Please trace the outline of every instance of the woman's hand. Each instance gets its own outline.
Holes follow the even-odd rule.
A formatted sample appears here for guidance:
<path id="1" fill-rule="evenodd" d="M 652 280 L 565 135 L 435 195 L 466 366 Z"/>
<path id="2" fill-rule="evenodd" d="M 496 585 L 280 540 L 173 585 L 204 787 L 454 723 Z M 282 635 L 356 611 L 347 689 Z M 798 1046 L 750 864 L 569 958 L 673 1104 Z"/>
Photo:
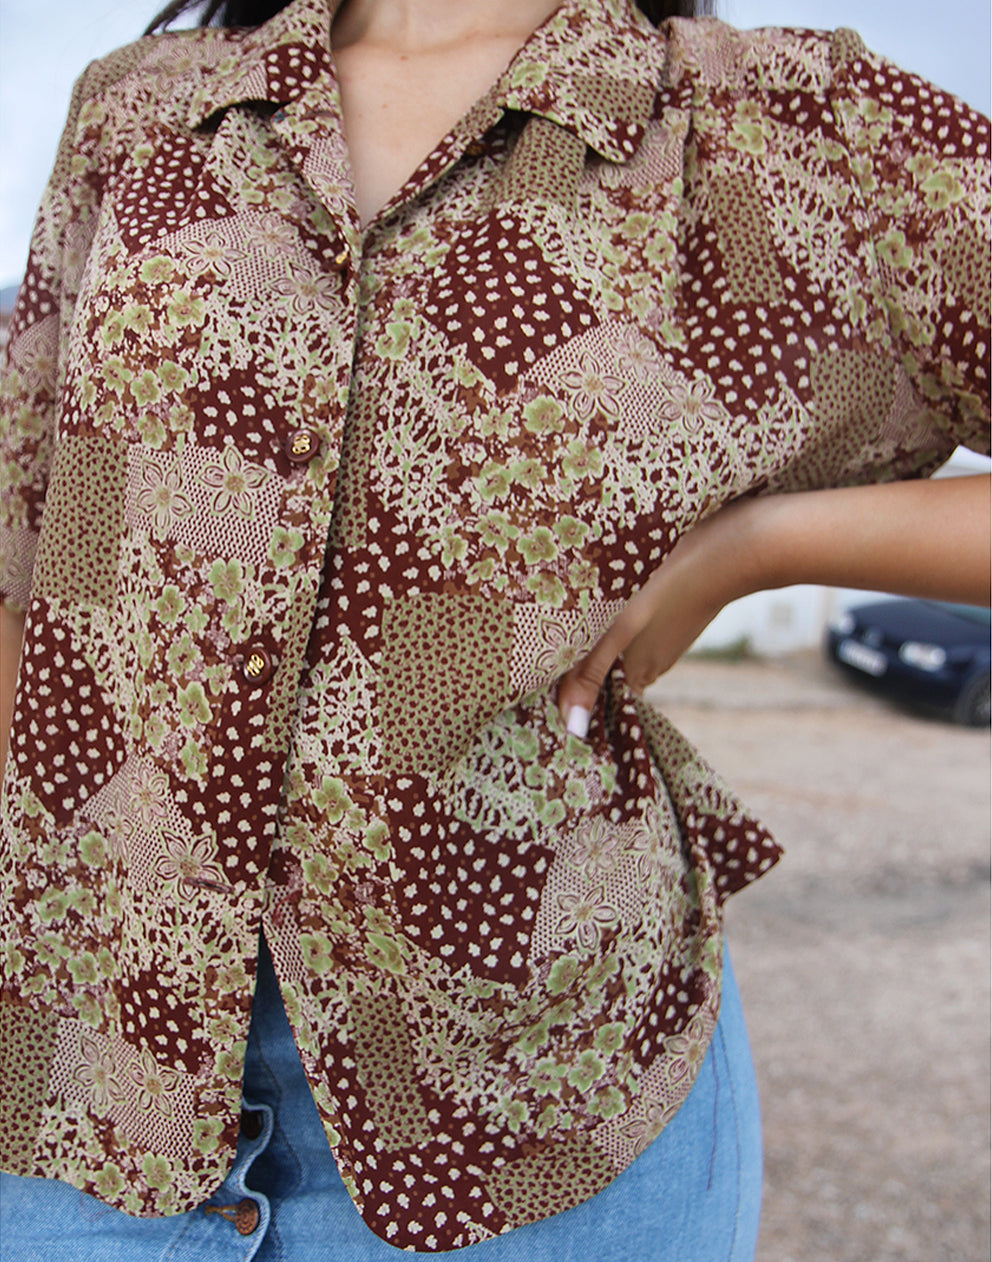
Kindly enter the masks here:
<path id="1" fill-rule="evenodd" d="M 976 476 L 797 493 L 738 501 L 721 510 L 684 535 L 641 590 L 629 602 L 589 655 L 561 678 L 557 704 L 570 730 L 583 737 L 599 691 L 612 664 L 622 656 L 627 683 L 638 693 L 669 669 L 725 604 L 750 592 L 802 583 L 882 590 L 906 595 L 989 604 L 989 477 Z"/>
<path id="2" fill-rule="evenodd" d="M 558 690 L 558 705 L 570 731 L 584 737 L 596 698 L 614 661 L 622 657 L 627 684 L 639 693 L 673 665 L 726 603 L 754 588 L 757 567 L 750 534 L 757 501 L 741 501 L 724 508 L 684 535 L 640 590 L 623 609 L 592 651 L 562 678 Z"/>

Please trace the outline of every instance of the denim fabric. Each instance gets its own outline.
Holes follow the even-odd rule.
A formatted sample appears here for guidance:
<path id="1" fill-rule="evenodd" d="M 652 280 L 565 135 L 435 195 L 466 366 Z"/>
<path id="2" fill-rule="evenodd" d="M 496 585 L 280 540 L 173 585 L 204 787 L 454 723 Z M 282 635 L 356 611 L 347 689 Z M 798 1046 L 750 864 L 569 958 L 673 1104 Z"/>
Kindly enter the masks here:
<path id="1" fill-rule="evenodd" d="M 327 1145 L 284 1012 L 269 956 L 263 942 L 245 1074 L 244 1106 L 255 1125 L 244 1126 L 234 1167 L 218 1192 L 194 1212 L 169 1218 L 135 1220 L 62 1183 L 0 1175 L 0 1254 L 4 1262 L 286 1262 L 389 1262 L 401 1253 L 372 1234 L 348 1197 Z M 757 1092 L 738 990 L 726 951 L 723 1000 L 714 1038 L 690 1097 L 656 1142 L 603 1192 L 573 1210 L 457 1252 L 467 1262 L 752 1262 L 756 1245 L 762 1178 L 760 1123 Z M 252 1201 L 259 1219 L 251 1234 L 241 1235 L 233 1222 L 235 1206 Z"/>

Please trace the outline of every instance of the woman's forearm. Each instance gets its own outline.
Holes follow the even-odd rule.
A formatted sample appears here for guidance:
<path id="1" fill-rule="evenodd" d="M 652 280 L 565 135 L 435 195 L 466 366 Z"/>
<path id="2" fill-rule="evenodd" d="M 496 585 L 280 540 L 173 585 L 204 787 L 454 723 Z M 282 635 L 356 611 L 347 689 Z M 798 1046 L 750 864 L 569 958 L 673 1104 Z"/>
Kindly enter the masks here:
<path id="1" fill-rule="evenodd" d="M 905 595 L 988 605 L 990 598 L 990 479 L 983 475 L 828 490 L 768 497 L 741 504 L 743 541 L 752 553 L 746 581 L 751 591 L 803 583 L 882 590 Z"/>
<path id="2" fill-rule="evenodd" d="M 572 708 L 587 716 L 612 663 L 622 656 L 628 684 L 640 691 L 673 665 L 726 603 L 754 592 L 798 583 L 868 589 L 976 604 L 990 603 L 989 477 L 981 476 L 822 490 L 745 499 L 720 510 L 681 538 L 667 558 L 619 614 L 592 651 L 563 678 L 558 689 L 559 705 L 567 718 Z"/>
<path id="3" fill-rule="evenodd" d="M 0 776 L 6 762 L 16 679 L 21 649 L 25 617 L 22 613 L 16 612 L 5 605 L 0 605 Z"/>

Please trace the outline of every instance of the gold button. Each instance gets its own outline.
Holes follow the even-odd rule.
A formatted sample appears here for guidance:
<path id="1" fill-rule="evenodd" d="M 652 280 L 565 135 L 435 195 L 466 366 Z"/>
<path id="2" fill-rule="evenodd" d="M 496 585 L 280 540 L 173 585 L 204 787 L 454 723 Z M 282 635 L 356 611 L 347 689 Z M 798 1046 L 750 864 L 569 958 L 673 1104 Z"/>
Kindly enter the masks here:
<path id="1" fill-rule="evenodd" d="M 285 443 L 285 449 L 288 459 L 295 463 L 301 463 L 307 461 L 316 452 L 318 445 L 317 438 L 313 431 L 305 428 L 294 431 L 290 434 Z"/>
<path id="2" fill-rule="evenodd" d="M 350 257 L 350 252 L 346 245 L 334 258 L 334 264 L 339 268 L 344 268 L 347 264 Z"/>
<path id="3" fill-rule="evenodd" d="M 252 646 L 247 651 L 241 662 L 241 673 L 246 682 L 253 686 L 259 686 L 267 682 L 274 672 L 274 666 L 271 656 L 264 648 L 257 646 Z"/>

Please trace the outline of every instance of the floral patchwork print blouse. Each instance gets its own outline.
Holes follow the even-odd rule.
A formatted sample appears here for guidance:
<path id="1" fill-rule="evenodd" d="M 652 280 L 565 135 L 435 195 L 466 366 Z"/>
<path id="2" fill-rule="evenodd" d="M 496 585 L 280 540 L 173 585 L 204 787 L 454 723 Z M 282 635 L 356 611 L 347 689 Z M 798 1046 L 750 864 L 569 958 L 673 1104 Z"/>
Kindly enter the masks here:
<path id="1" fill-rule="evenodd" d="M 951 97 L 870 55 L 852 32 L 737 32 L 712 19 L 650 27 L 627 0 L 566 0 L 366 230 L 355 213 L 324 0 L 296 0 L 257 31 L 203 30 L 148 38 L 92 66 L 79 83 L 14 318 L 3 398 L 3 574 L 6 597 L 29 611 L 2 812 L 2 1161 L 14 1173 L 59 1177 L 135 1215 L 184 1212 L 212 1194 L 233 1158 L 259 930 L 264 928 L 312 1091 L 346 1182 L 371 1228 L 398 1247 L 456 1249 L 574 1205 L 606 1185 L 660 1132 L 689 1092 L 719 1008 L 722 901 L 776 862 L 775 843 L 685 740 L 613 674 L 585 741 L 565 733 L 553 687 L 687 529 L 735 497 L 929 474 L 961 443 L 983 447 L 988 415 L 988 124 Z"/>

